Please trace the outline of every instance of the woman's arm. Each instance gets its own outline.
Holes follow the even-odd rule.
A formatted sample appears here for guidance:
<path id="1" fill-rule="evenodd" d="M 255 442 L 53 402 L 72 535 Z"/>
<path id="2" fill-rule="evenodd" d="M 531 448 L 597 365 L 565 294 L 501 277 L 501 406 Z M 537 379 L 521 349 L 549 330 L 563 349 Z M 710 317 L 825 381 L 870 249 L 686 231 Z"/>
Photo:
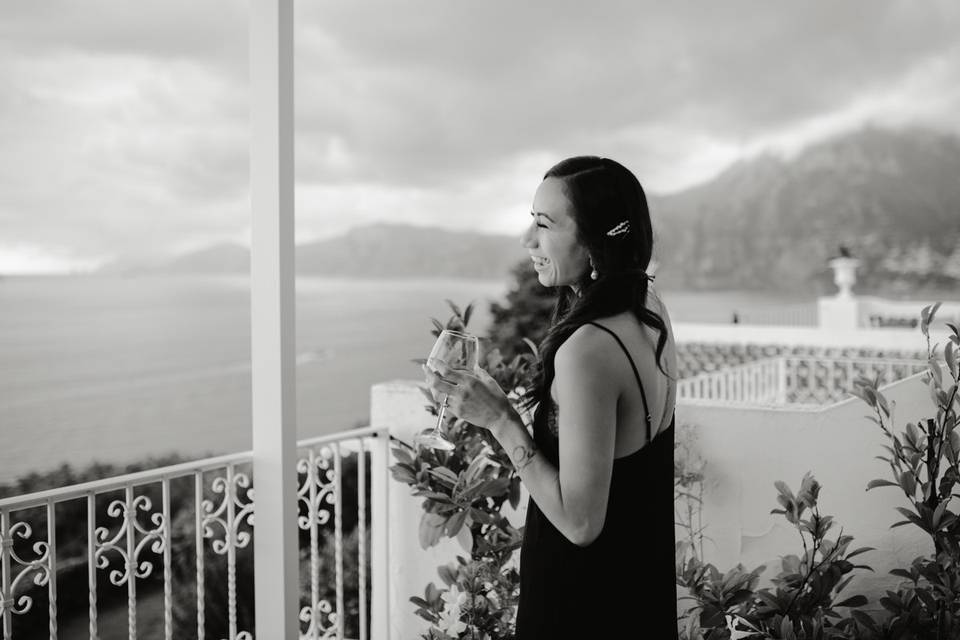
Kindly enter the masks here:
<path id="1" fill-rule="evenodd" d="M 582 327 L 561 346 L 555 357 L 555 376 L 559 415 L 559 470 L 538 452 L 535 444 L 514 411 L 488 427 L 510 456 L 525 486 L 542 512 L 567 539 L 582 547 L 594 541 L 602 529 L 605 519 L 614 458 L 618 387 L 607 345 L 598 331 L 590 327 Z"/>

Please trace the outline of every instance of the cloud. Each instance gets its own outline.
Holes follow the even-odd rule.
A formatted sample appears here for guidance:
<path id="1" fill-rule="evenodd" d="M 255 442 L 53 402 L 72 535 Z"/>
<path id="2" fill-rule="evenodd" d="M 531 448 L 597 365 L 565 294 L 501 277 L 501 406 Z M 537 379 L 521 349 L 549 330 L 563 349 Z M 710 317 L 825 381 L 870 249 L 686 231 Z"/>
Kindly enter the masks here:
<path id="1" fill-rule="evenodd" d="M 571 2 L 473 3 L 369 0 L 295 3 L 296 131 L 298 238 L 326 237 L 357 224 L 380 220 L 519 233 L 540 174 L 559 158 L 580 153 L 608 154 L 631 166 L 651 192 L 675 190 L 707 178 L 739 158 L 771 148 L 793 151 L 816 139 L 867 123 L 928 124 L 960 132 L 960 49 L 953 44 L 960 22 L 960 6 L 947 0 L 919 5 L 903 0 L 776 4 L 737 0 L 720 5 L 699 3 L 605 2 L 600 8 Z M 4 5 L 0 22 L 0 195 L 0 247 L 27 246 L 83 261 L 129 253 L 155 253 L 248 234 L 248 96 L 246 4 L 230 1 L 97 0 L 81 3 L 47 1 Z"/>

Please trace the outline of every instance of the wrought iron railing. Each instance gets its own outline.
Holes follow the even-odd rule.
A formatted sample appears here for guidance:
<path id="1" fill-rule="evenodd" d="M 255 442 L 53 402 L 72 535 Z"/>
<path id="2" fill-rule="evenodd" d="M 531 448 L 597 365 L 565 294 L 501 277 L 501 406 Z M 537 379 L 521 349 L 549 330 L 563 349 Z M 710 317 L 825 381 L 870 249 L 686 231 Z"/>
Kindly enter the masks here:
<path id="1" fill-rule="evenodd" d="M 783 371 L 782 358 L 771 358 L 719 370 L 715 372 L 702 374 L 679 380 L 677 394 L 678 400 L 703 400 L 755 404 L 775 404 L 782 401 L 780 394 L 785 387 L 782 379 Z"/>
<path id="2" fill-rule="evenodd" d="M 890 384 L 925 370 L 928 364 L 924 361 L 915 359 L 867 358 L 832 359 L 788 356 L 782 358 L 784 371 L 783 380 L 785 384 L 785 402 L 792 404 L 814 404 L 821 405 L 835 403 L 850 398 L 855 379 L 859 376 L 876 379 L 880 385 Z"/>
<path id="3" fill-rule="evenodd" d="M 859 376 L 879 379 L 880 384 L 888 384 L 926 369 L 926 361 L 907 359 L 828 358 L 807 356 L 786 356 L 765 359 L 683 379 L 678 384 L 678 401 L 711 401 L 744 404 L 775 405 L 791 404 L 822 405 L 841 401 L 849 397 L 855 379 Z"/>
<path id="4" fill-rule="evenodd" d="M 126 637 L 138 638 L 138 588 L 152 580 L 162 582 L 162 629 L 141 630 L 139 637 L 175 638 L 175 621 L 189 637 L 210 638 L 212 608 L 223 622 L 222 635 L 230 640 L 252 639 L 251 602 L 239 602 L 238 570 L 252 577 L 252 538 L 254 530 L 254 491 L 252 485 L 252 452 L 202 460 L 0 500 L 0 614 L 3 640 L 37 637 L 36 620 L 30 630 L 22 623 L 40 600 L 47 610 L 44 636 L 57 639 L 61 615 L 58 606 L 58 574 L 81 563 L 86 565 L 87 634 L 93 639 L 100 637 L 100 598 L 110 590 L 126 589 Z M 379 466 L 387 463 L 387 435 L 385 429 L 365 428 L 299 442 L 297 462 L 301 569 L 301 639 L 346 638 L 349 624 L 352 637 L 367 639 L 370 619 L 369 531 L 371 524 L 370 496 L 386 489 L 386 472 L 370 473 L 369 453 Z M 58 540 L 57 532 L 78 528 L 72 517 L 64 521 L 62 513 L 85 514 L 85 540 Z M 344 561 L 348 553 L 356 575 L 353 583 L 345 584 Z M 321 554 L 332 556 L 333 568 L 322 562 Z M 357 495 L 345 502 L 345 487 Z M 344 546 L 345 533 L 357 542 Z M 354 525 L 349 532 L 343 531 L 348 518 Z M 352 597 L 348 608 L 345 593 L 349 588 Z M 209 582 L 209 575 L 218 576 L 215 585 Z"/>

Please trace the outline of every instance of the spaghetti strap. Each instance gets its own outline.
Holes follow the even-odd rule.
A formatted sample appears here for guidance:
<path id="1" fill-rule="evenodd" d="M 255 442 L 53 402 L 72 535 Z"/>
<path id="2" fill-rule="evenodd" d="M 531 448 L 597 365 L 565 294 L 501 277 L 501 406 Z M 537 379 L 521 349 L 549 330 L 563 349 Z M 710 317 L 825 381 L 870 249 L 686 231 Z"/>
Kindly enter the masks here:
<path id="1" fill-rule="evenodd" d="M 625 345 L 616 333 L 610 329 L 593 321 L 588 321 L 587 324 L 597 327 L 608 333 L 615 339 L 625 354 L 632 368 L 639 386 L 644 407 L 646 427 L 647 442 L 652 441 L 652 420 L 649 407 L 640 375 L 635 363 Z"/>

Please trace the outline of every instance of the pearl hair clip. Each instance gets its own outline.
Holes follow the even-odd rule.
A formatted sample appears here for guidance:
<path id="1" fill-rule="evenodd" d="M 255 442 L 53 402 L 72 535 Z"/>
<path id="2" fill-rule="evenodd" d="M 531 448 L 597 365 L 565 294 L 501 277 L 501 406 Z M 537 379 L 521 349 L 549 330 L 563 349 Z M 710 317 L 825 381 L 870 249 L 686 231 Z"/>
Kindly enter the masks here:
<path id="1" fill-rule="evenodd" d="M 630 231 L 630 226 L 629 221 L 625 220 L 609 230 L 605 235 L 612 237 L 627 233 Z"/>

